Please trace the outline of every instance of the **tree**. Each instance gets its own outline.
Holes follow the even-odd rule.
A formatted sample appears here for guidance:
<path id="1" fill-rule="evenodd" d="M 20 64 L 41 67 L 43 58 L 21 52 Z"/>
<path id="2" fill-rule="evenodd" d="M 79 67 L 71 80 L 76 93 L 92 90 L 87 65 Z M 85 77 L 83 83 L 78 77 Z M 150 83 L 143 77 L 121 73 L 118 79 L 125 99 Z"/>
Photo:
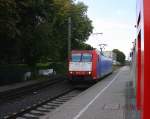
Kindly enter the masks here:
<path id="1" fill-rule="evenodd" d="M 67 51 L 68 43 L 67 45 L 68 27 L 68 17 L 71 17 L 72 21 L 71 27 L 72 25 L 72 30 L 71 45 L 72 49 L 81 49 L 81 44 L 85 44 L 84 43 L 88 38 L 89 36 L 92 32 L 93 28 L 91 22 L 91 21 L 87 16 L 86 14 L 87 10 L 87 6 L 80 2 L 76 4 L 69 0 L 64 0 L 62 3 L 62 0 L 54 0 L 55 2 L 55 8 L 57 12 L 56 13 L 54 25 L 53 33 L 55 37 L 54 40 L 55 44 L 54 42 L 55 47 L 57 47 L 57 53 L 55 54 L 63 54 L 57 59 L 62 60 L 66 60 L 67 56 Z"/>
<path id="2" fill-rule="evenodd" d="M 72 48 L 80 49 L 81 48 L 86 48 L 84 43 L 92 32 L 93 27 L 92 26 L 91 21 L 86 14 L 87 10 L 87 6 L 82 3 L 76 3 L 72 0 L 15 0 L 0 0 L 0 30 L 1 28 L 0 35 L 0 63 L 23 63 L 27 64 L 31 66 L 35 66 L 38 61 L 45 60 L 43 61 L 50 59 L 54 61 L 61 60 L 65 61 L 67 57 L 67 46 L 68 24 L 68 17 L 72 17 Z"/>
<path id="3" fill-rule="evenodd" d="M 19 17 L 16 11 L 16 4 L 15 0 L 1 0 L 0 3 L 0 63 L 7 63 L 5 62 L 11 63 L 12 59 L 14 62 L 17 58 L 18 54 L 18 47 L 17 49 L 18 41 L 18 37 L 20 34 L 20 32 L 16 25 L 19 20 Z"/>
<path id="4" fill-rule="evenodd" d="M 113 51 L 116 55 L 116 60 L 122 64 L 123 66 L 125 63 L 125 54 L 119 50 L 118 49 L 114 49 Z"/>

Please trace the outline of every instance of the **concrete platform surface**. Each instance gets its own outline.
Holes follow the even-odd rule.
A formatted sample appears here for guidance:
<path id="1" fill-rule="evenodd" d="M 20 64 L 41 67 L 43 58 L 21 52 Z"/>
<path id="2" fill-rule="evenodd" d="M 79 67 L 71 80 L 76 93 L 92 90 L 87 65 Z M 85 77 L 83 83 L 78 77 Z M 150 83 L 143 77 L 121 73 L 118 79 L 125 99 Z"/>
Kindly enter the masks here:
<path id="1" fill-rule="evenodd" d="M 47 115 L 41 118 L 44 119 L 125 119 L 126 115 L 125 114 L 126 107 L 125 109 L 126 101 L 126 83 L 130 81 L 130 72 L 129 67 L 125 66 L 120 69 L 96 84 L 80 94 L 76 97 L 66 103 Z"/>

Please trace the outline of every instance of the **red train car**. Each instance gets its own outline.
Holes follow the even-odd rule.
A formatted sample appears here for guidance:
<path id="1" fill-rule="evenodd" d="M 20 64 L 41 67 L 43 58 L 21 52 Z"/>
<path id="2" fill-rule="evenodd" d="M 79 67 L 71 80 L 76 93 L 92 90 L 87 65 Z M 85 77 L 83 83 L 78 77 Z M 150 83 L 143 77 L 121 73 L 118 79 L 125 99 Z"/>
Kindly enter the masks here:
<path id="1" fill-rule="evenodd" d="M 150 109 L 150 87 L 150 75 L 149 71 L 150 63 L 150 0 L 137 0 L 137 38 L 135 44 L 135 61 L 134 65 L 135 67 L 134 69 L 136 73 L 135 73 L 136 75 L 134 76 L 136 81 L 136 99 L 137 109 L 139 110 L 140 114 L 140 119 L 149 119 L 150 117 L 149 111 Z"/>
<path id="2" fill-rule="evenodd" d="M 108 58 L 107 58 L 100 53 L 99 51 L 95 50 L 75 50 L 71 52 L 71 57 L 70 55 L 69 62 L 68 75 L 70 80 L 75 82 L 76 81 L 96 81 L 100 78 L 112 72 L 112 59 Z"/>

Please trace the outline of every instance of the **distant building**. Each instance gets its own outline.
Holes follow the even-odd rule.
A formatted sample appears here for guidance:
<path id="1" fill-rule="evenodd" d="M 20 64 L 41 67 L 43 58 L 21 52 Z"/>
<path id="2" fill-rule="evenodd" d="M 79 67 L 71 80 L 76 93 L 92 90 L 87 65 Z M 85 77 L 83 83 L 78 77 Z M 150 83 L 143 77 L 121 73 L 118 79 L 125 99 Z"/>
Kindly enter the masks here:
<path id="1" fill-rule="evenodd" d="M 115 53 L 111 51 L 103 51 L 103 55 L 107 57 L 112 58 L 113 62 L 113 64 L 118 64 L 118 62 L 116 60 L 116 53 Z"/>
<path id="2" fill-rule="evenodd" d="M 103 51 L 104 56 L 111 58 L 114 60 L 116 60 L 116 53 L 115 53 L 111 51 Z"/>

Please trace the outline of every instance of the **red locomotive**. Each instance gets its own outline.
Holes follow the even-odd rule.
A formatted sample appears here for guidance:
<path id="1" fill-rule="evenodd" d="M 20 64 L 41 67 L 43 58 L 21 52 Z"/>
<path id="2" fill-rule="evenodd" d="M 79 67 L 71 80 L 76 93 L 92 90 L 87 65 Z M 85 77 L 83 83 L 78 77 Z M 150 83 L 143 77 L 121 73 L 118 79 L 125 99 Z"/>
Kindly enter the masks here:
<path id="1" fill-rule="evenodd" d="M 106 57 L 102 55 L 99 51 L 95 50 L 75 50 L 71 52 L 71 55 L 69 59 L 69 70 L 68 74 L 69 76 L 69 80 L 74 81 L 96 81 L 100 78 L 107 75 L 112 72 L 112 59 Z"/>

